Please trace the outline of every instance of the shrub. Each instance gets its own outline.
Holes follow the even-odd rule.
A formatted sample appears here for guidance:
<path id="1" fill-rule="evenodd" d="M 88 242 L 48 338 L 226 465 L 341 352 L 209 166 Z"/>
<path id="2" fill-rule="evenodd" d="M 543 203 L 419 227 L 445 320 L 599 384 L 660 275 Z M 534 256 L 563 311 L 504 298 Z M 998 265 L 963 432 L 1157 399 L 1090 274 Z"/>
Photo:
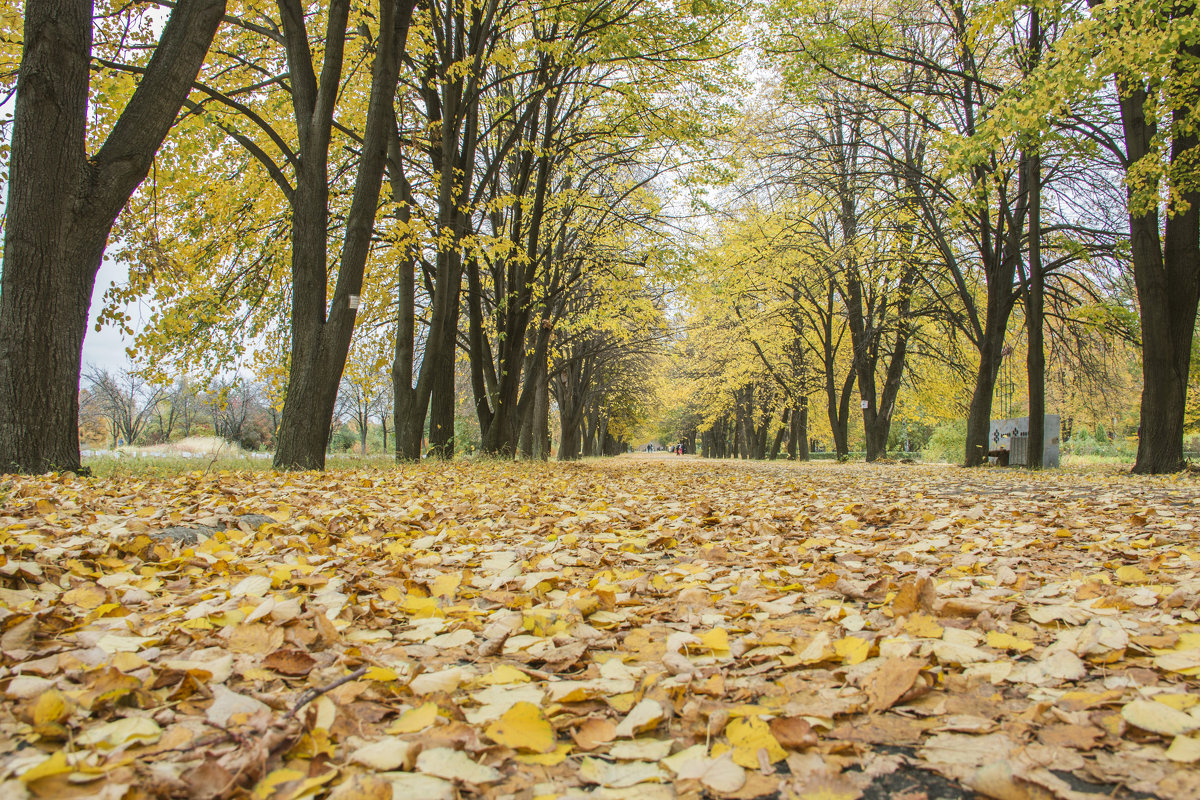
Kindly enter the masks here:
<path id="1" fill-rule="evenodd" d="M 966 420 L 955 420 L 940 424 L 934 430 L 921 454 L 922 460 L 939 462 L 960 463 L 964 457 L 966 436 Z"/>

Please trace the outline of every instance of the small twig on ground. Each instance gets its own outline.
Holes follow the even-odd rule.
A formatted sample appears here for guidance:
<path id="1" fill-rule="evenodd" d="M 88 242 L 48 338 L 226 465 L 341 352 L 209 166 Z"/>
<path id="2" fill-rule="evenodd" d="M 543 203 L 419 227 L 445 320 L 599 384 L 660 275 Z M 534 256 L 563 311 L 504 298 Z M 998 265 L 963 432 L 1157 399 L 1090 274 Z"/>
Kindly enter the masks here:
<path id="1" fill-rule="evenodd" d="M 369 667 L 365 665 L 352 672 L 322 687 L 309 689 L 304 692 L 294 706 L 284 717 L 285 721 L 294 718 L 301 708 L 324 694 L 361 677 L 367 672 Z"/>

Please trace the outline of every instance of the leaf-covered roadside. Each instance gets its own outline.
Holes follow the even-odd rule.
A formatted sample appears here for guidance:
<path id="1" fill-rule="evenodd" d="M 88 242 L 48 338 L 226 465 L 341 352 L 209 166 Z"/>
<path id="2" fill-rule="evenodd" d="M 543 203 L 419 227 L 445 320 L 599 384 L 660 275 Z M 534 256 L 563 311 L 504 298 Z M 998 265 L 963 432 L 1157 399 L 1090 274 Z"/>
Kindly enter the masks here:
<path id="1" fill-rule="evenodd" d="M 583 465 L 454 464 L 326 474 L 193 474 L 171 479 L 7 478 L 0 528 L 0 794 L 7 797 L 381 798 L 530 797 L 858 797 L 874 777 L 913 767 L 934 770 L 992 797 L 1078 797 L 1061 774 L 1169 798 L 1200 797 L 1200 560 L 1195 482 L 896 466 L 744 467 L 634 459 Z M 219 530 L 189 545 L 158 533 L 180 524 Z"/>

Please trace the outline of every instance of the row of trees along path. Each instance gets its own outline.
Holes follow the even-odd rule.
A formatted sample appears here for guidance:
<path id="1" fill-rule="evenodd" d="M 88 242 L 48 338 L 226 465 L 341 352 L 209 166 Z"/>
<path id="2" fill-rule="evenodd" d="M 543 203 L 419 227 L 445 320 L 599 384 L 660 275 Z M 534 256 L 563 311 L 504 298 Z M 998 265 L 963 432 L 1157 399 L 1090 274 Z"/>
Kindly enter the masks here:
<path id="1" fill-rule="evenodd" d="M 79 468 L 78 405 L 81 351 L 96 276 L 111 236 L 133 265 L 125 297 L 149 296 L 161 306 L 140 343 L 154 369 L 243 352 L 250 335 L 287 354 L 275 366 L 283 400 L 275 460 L 279 468 L 322 468 L 339 385 L 355 335 L 386 327 L 397 458 L 419 458 L 426 431 L 434 455 L 453 456 L 457 352 L 468 354 L 470 397 L 488 453 L 545 456 L 551 398 L 559 407 L 564 457 L 577 457 L 583 440 L 614 450 L 664 338 L 668 216 L 649 186 L 666 175 L 693 183 L 735 128 L 725 94 L 738 85 L 737 45 L 749 29 L 778 68 L 789 106 L 772 120 L 791 147 L 756 154 L 772 197 L 824 198 L 778 236 L 790 253 L 826 251 L 817 281 L 743 262 L 743 273 L 770 280 L 788 331 L 779 348 L 749 336 L 771 386 L 738 388 L 736 420 L 712 419 L 707 437 L 715 451 L 729 429 L 754 451 L 804 455 L 810 394 L 824 392 L 836 448 L 844 453 L 851 391 L 862 397 L 868 460 L 883 456 L 907 359 L 929 349 L 927 319 L 975 350 L 965 464 L 983 462 L 996 384 L 1013 310 L 1025 305 L 1032 441 L 1042 437 L 1047 281 L 1077 264 L 1126 252 L 1136 291 L 1144 384 L 1136 472 L 1181 469 L 1185 403 L 1200 282 L 1200 180 L 1190 168 L 1197 145 L 1194 94 L 1200 45 L 1192 4 L 1104 3 L 975 7 L 959 2 L 924 11 L 884 5 L 861 18 L 818 4 L 780 0 L 753 8 L 712 0 L 672 14 L 645 0 L 598 0 L 569 4 L 523 0 L 383 0 L 367 9 L 337 0 L 319 8 L 288 0 L 267 8 L 234 0 L 194 0 L 172 5 L 164 21 L 141 9 L 94 7 L 92 0 L 31 0 L 25 4 L 12 140 L 0 314 L 0 468 L 28 472 Z M 1097 151 L 1126 179 L 1127 237 L 1095 245 L 1108 234 L 1044 219 L 1043 195 L 1067 166 Z M 763 305 L 761 284 L 717 291 L 732 327 L 753 332 Z M 888 270 L 860 244 L 872 223 L 888 217 Z M 783 405 L 786 425 L 771 444 L 767 434 L 766 403 Z M 853 357 L 838 360 L 843 335 Z"/>

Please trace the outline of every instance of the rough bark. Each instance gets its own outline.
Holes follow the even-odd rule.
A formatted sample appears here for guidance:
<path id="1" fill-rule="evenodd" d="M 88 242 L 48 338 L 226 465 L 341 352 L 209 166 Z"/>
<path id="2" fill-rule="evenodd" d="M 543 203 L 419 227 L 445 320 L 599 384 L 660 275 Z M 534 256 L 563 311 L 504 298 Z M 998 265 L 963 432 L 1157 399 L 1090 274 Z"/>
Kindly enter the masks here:
<path id="1" fill-rule="evenodd" d="M 1191 348 L 1200 294 L 1200 192 L 1188 191 L 1181 198 L 1189 205 L 1185 211 L 1167 215 L 1160 246 L 1160 219 L 1156 210 L 1130 216 L 1131 250 L 1143 340 L 1143 392 L 1141 400 L 1141 429 L 1134 473 L 1159 474 L 1183 470 L 1182 440 Z M 1148 154 L 1155 131 L 1145 118 L 1145 92 L 1138 89 L 1121 98 L 1121 110 L 1130 168 Z M 1195 133 L 1173 136 L 1171 158 L 1175 163 L 1200 144 Z M 1183 112 L 1176 112 L 1173 122 L 1177 131 L 1184 127 Z M 1200 53 L 1188 52 L 1195 59 Z"/>
<path id="2" fill-rule="evenodd" d="M 80 467 L 78 436 L 78 394 L 83 342 L 94 281 L 115 219 L 147 172 L 189 92 L 225 11 L 224 0 L 196 0 L 173 9 L 139 85 L 99 151 L 89 159 L 86 152 L 88 80 L 92 41 L 92 2 L 88 0 L 30 0 L 25 4 L 24 47 L 18 79 L 11 153 L 0 308 L 0 470 L 31 473 Z"/>

